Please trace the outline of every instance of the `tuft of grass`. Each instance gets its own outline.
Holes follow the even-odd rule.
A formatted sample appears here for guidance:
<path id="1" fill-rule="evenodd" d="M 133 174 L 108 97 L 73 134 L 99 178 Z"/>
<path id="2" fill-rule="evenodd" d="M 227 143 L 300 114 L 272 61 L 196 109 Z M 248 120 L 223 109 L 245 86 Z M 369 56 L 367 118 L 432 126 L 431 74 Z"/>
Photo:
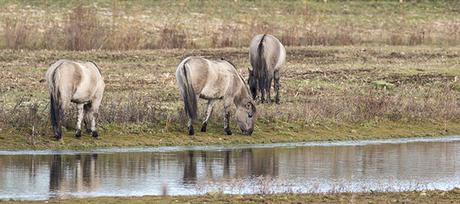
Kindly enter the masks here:
<path id="1" fill-rule="evenodd" d="M 184 31 L 174 27 L 170 27 L 168 26 L 162 29 L 161 28 L 160 36 L 156 44 L 156 48 L 164 49 L 181 48 L 189 47 L 188 44 L 187 39 L 187 35 Z"/>
<path id="2" fill-rule="evenodd" d="M 28 24 L 26 19 L 15 18 L 11 18 L 10 17 L 6 18 L 2 21 L 3 25 L 3 32 L 4 48 L 13 49 L 19 49 L 26 48 L 29 41 L 30 31 L 30 27 Z"/>
<path id="3" fill-rule="evenodd" d="M 278 37 L 286 46 L 333 45 L 366 45 L 370 44 L 415 46 L 420 45 L 455 46 L 460 44 L 460 19 L 457 13 L 459 5 L 452 1 L 423 1 L 398 3 L 394 1 L 349 1 L 345 2 L 327 1 L 272 1 L 268 2 L 256 1 L 205 1 L 197 2 L 139 1 L 135 3 L 127 1 L 108 2 L 104 0 L 90 1 L 53 1 L 42 4 L 32 1 L 7 1 L 0 2 L 2 28 L 0 34 L 4 39 L 4 43 L 0 44 L 0 48 L 23 49 L 54 49 L 79 50 L 102 49 L 120 50 L 145 49 L 246 47 L 253 36 L 262 33 L 269 33 Z"/>
<path id="4" fill-rule="evenodd" d="M 72 50 L 81 50 L 100 49 L 104 46 L 107 36 L 107 29 L 100 21 L 94 8 L 87 8 L 81 5 L 80 5 L 72 9 L 64 26 L 65 40 L 65 49 Z"/>

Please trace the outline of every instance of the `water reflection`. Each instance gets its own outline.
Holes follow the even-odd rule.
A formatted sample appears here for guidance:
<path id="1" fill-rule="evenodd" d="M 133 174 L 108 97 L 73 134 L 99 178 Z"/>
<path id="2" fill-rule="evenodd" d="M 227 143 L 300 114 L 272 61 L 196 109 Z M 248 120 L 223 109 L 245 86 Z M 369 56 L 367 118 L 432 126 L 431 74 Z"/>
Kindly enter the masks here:
<path id="1" fill-rule="evenodd" d="M 45 199 L 51 197 L 60 197 L 75 196 L 80 197 L 117 195 L 121 196 L 160 195 L 167 192 L 172 195 L 200 194 L 212 191 L 222 191 L 226 193 L 314 192 L 343 191 L 391 191 L 427 188 L 447 189 L 460 186 L 459 164 L 460 158 L 460 142 L 452 141 L 448 142 L 436 142 L 350 146 L 283 147 L 273 148 L 253 148 L 216 151 L 147 152 L 131 153 L 115 153 L 67 155 L 0 155 L 0 199 Z"/>
<path id="2" fill-rule="evenodd" d="M 69 192 L 86 192 L 97 191 L 100 185 L 100 177 L 98 176 L 97 165 L 97 154 L 93 154 L 89 155 L 77 155 L 73 157 L 69 158 L 65 158 L 61 155 L 53 155 L 51 161 L 50 165 L 49 188 L 49 192 L 54 196 L 59 197 L 63 197 Z"/>

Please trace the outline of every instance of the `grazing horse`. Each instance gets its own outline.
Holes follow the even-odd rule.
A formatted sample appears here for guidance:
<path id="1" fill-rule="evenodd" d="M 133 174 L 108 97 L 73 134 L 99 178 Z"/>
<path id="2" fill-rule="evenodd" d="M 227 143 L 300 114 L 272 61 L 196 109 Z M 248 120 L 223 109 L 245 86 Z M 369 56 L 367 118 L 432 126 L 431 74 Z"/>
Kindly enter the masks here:
<path id="1" fill-rule="evenodd" d="M 88 132 L 91 131 L 91 135 L 96 138 L 99 136 L 96 127 L 96 122 L 98 115 L 98 110 L 102 100 L 105 85 L 100 70 L 94 62 L 88 62 L 64 60 L 60 60 L 50 65 L 47 71 L 46 78 L 49 87 L 50 97 L 50 114 L 55 138 L 59 140 L 62 138 L 61 122 L 65 115 L 65 111 L 69 108 L 71 102 L 76 103 L 78 110 L 78 116 L 75 137 L 81 137 L 81 123 L 83 119 L 84 121 Z M 87 129 L 88 122 L 91 122 L 91 128 Z"/>
<path id="2" fill-rule="evenodd" d="M 244 134 L 251 135 L 253 131 L 254 127 L 256 109 L 255 104 L 250 94 L 250 92 L 244 80 L 238 72 L 233 64 L 225 60 L 210 60 L 200 57 L 188 57 L 181 62 L 177 68 L 176 73 L 176 78 L 184 104 L 185 110 L 189 117 L 188 124 L 189 135 L 194 135 L 193 120 L 197 118 L 197 97 L 208 101 L 206 111 L 206 115 L 202 124 L 201 132 L 206 132 L 206 128 L 214 105 L 216 101 L 222 99 L 224 102 L 224 130 L 227 135 L 231 135 L 232 133 L 229 126 L 230 108 L 233 103 L 236 107 L 236 117 L 238 125 Z"/>
<path id="3" fill-rule="evenodd" d="M 281 66 L 285 63 L 286 53 L 285 48 L 278 39 L 271 35 L 266 34 L 262 35 L 261 34 L 254 37 L 251 41 L 249 55 L 251 64 L 253 69 L 252 70 L 248 69 L 249 73 L 249 77 L 248 82 L 254 101 L 257 96 L 257 88 L 261 94 L 261 102 L 265 103 L 265 96 L 267 93 L 267 102 L 271 102 L 271 83 L 274 78 L 274 89 L 276 93 L 275 101 L 278 105 L 280 101 L 279 95 L 280 81 L 280 72 Z"/>

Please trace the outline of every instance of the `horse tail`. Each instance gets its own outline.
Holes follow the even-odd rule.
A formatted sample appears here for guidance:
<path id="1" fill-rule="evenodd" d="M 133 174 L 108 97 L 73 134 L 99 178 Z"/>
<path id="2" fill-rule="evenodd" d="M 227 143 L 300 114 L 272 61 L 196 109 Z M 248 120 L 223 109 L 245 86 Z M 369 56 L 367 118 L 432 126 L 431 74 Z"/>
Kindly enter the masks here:
<path id="1" fill-rule="evenodd" d="M 267 65 L 264 54 L 264 47 L 263 42 L 266 36 L 266 34 L 264 34 L 261 39 L 258 46 L 257 51 L 257 55 L 256 66 L 258 69 L 256 73 L 255 74 L 259 82 L 259 88 L 262 89 L 266 89 L 268 81 L 268 72 Z"/>
<path id="2" fill-rule="evenodd" d="M 190 80 L 191 79 L 189 67 L 187 63 L 188 61 L 187 59 L 183 64 L 182 69 L 182 73 L 183 79 L 179 79 L 182 81 L 183 90 L 184 90 L 182 95 L 185 106 L 185 110 L 188 116 L 194 121 L 197 117 L 197 101 L 196 94 L 193 88 L 192 84 Z"/>
<path id="3" fill-rule="evenodd" d="M 61 96 L 60 91 L 56 84 L 56 73 L 59 67 L 62 63 L 55 68 L 51 76 L 50 91 L 50 116 L 55 136 L 60 137 L 61 135 L 61 119 L 63 116 L 63 111 L 61 107 L 61 103 L 60 96 Z"/>

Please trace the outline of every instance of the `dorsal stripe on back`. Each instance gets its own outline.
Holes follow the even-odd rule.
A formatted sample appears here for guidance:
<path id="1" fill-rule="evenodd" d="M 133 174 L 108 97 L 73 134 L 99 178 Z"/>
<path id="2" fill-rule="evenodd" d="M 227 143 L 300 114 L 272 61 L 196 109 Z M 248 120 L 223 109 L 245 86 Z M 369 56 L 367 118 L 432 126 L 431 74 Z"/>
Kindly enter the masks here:
<path id="1" fill-rule="evenodd" d="M 102 74 L 101 71 L 97 64 L 93 61 L 88 61 L 91 63 L 96 67 L 99 72 L 99 74 L 103 75 Z"/>
<path id="2" fill-rule="evenodd" d="M 249 94 L 250 92 L 249 88 L 244 79 L 237 70 L 235 65 L 230 61 L 223 58 L 220 59 L 227 62 L 234 68 L 234 69 L 236 73 L 241 80 L 244 85 L 245 86 L 247 91 L 248 91 Z"/>

